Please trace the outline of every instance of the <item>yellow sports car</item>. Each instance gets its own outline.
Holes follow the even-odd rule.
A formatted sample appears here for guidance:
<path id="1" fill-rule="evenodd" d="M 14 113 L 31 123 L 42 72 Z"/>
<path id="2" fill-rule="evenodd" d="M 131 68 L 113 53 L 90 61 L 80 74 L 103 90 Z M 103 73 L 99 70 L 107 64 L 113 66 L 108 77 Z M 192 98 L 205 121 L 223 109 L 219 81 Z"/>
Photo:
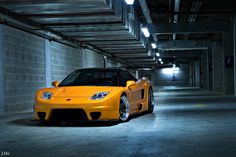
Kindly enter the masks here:
<path id="1" fill-rule="evenodd" d="M 130 115 L 144 111 L 153 112 L 154 108 L 154 103 L 153 90 L 151 84 L 151 82 L 144 78 L 139 80 L 132 76 L 127 70 L 111 68 L 90 68 L 86 69 L 82 69 L 74 71 L 61 82 L 55 81 L 52 83 L 55 88 L 47 88 L 37 91 L 35 98 L 34 111 L 34 116 L 35 120 L 46 121 L 80 121 L 86 120 L 90 121 L 97 120 L 115 120 L 123 122 L 127 121 Z"/>

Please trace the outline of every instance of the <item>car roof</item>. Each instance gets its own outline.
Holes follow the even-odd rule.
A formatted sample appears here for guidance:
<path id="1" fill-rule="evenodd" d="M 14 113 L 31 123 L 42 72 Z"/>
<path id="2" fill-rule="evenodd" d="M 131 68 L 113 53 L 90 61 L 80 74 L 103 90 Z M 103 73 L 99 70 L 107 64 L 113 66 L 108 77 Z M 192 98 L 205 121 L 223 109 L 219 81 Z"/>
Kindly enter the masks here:
<path id="1" fill-rule="evenodd" d="M 83 69 L 79 69 L 77 70 L 88 71 L 128 71 L 126 69 L 120 68 L 81 68 Z"/>

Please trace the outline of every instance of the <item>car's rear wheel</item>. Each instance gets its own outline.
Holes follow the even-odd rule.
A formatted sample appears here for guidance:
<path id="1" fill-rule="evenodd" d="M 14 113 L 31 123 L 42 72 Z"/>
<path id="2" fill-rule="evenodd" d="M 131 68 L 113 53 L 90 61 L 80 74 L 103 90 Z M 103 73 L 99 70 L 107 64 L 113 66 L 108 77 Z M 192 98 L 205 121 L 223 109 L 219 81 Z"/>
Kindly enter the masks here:
<path id="1" fill-rule="evenodd" d="M 120 121 L 123 122 L 127 121 L 129 117 L 129 103 L 127 97 L 124 95 L 122 95 L 120 99 L 120 103 L 119 114 L 120 115 L 119 118 Z"/>
<path id="2" fill-rule="evenodd" d="M 152 89 L 150 87 L 148 94 L 148 112 L 151 113 L 154 111 L 154 94 Z"/>

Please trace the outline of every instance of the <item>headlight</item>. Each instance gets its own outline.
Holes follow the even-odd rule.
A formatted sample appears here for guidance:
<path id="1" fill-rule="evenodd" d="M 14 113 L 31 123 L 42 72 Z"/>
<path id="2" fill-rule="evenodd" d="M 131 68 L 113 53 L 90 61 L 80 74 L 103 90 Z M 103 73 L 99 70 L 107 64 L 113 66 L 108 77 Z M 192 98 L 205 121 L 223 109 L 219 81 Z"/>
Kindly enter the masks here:
<path id="1" fill-rule="evenodd" d="M 53 93 L 49 92 L 43 92 L 42 96 L 41 97 L 42 99 L 49 100 L 52 98 Z"/>
<path id="2" fill-rule="evenodd" d="M 90 97 L 91 100 L 98 100 L 103 99 L 107 94 L 108 96 L 109 92 L 99 92 Z"/>

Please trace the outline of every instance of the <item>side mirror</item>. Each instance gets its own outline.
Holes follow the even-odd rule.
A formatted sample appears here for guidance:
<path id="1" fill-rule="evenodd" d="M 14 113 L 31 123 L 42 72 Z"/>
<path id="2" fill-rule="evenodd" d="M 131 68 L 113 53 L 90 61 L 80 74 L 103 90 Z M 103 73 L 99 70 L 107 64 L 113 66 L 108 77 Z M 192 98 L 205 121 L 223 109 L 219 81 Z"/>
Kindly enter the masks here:
<path id="1" fill-rule="evenodd" d="M 53 83 L 52 81 L 52 85 L 55 87 L 58 87 L 59 85 L 59 81 L 55 81 Z"/>
<path id="2" fill-rule="evenodd" d="M 126 86 L 127 88 L 131 88 L 130 87 L 135 85 L 136 84 L 135 81 L 127 81 Z"/>

